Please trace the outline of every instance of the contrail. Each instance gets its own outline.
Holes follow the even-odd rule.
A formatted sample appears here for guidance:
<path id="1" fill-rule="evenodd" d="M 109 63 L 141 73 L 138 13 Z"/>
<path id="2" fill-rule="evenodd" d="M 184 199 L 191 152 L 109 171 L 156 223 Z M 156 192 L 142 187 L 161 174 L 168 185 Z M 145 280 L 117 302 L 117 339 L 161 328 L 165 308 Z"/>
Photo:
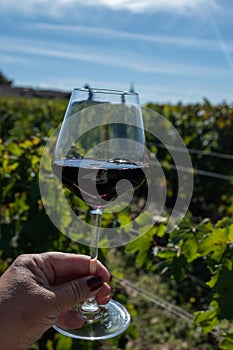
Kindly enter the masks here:
<path id="1" fill-rule="evenodd" d="M 219 44 L 225 57 L 225 58 L 229 65 L 232 72 L 233 72 L 233 61 L 228 48 L 224 40 L 220 31 L 214 18 L 211 13 L 210 9 L 208 8 L 207 7 L 207 12 L 210 22 L 215 34 Z"/>

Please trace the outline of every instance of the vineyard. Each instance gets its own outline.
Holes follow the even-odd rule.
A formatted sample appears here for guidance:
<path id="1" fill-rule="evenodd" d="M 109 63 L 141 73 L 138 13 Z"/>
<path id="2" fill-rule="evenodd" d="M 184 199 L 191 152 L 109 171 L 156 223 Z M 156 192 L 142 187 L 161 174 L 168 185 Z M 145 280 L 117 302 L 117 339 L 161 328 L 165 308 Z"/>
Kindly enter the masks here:
<path id="1" fill-rule="evenodd" d="M 76 341 L 57 334 L 52 328 L 29 350 L 124 349 L 164 350 L 177 349 L 193 349 L 204 350 L 233 349 L 233 154 L 233 107 L 225 104 L 213 105 L 207 100 L 202 103 L 193 105 L 184 105 L 180 103 L 176 105 L 159 105 L 150 103 L 145 107 L 165 117 L 174 126 L 181 136 L 190 154 L 194 175 L 194 186 L 191 202 L 184 219 L 171 231 L 167 232 L 167 221 L 175 203 L 177 192 L 177 177 L 171 155 L 161 142 L 152 137 L 147 144 L 153 151 L 163 168 L 167 184 L 166 206 L 158 221 L 144 234 L 124 247 L 100 250 L 100 258 L 113 273 L 114 298 L 126 305 L 132 317 L 131 325 L 125 333 L 109 341 L 97 342 Z M 62 121 L 68 100 L 51 98 L 0 97 L 0 168 L 1 186 L 0 209 L 1 224 L 0 239 L 0 273 L 2 273 L 19 254 L 54 250 L 89 254 L 89 248 L 84 245 L 79 245 L 64 235 L 53 225 L 44 209 L 39 188 L 39 172 L 41 157 L 48 138 Z M 103 223 L 106 227 L 113 227 L 130 221 L 132 210 L 128 208 L 117 215 L 104 214 Z M 81 201 L 70 198 L 70 203 L 89 220 L 88 208 Z M 126 236 L 131 234 L 122 227 L 118 231 Z M 146 211 L 140 221 L 146 220 Z M 139 230 L 142 222 L 137 222 Z M 143 195 L 143 189 L 137 195 Z"/>

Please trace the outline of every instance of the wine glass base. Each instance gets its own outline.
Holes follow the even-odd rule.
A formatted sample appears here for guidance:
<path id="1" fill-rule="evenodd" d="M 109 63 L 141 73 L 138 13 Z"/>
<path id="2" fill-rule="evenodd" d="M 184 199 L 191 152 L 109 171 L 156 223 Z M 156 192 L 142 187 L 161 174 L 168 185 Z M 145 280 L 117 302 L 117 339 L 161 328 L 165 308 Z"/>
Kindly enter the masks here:
<path id="1" fill-rule="evenodd" d="M 74 329 L 62 329 L 54 325 L 54 329 L 64 335 L 71 337 L 75 339 L 94 340 L 102 340 L 111 338 L 116 336 L 120 334 L 125 331 L 128 327 L 130 322 L 130 316 L 128 312 L 125 307 L 116 301 L 112 300 L 107 304 L 101 307 L 103 313 L 103 317 L 99 321 L 91 323 L 92 322 L 87 322 L 82 328 Z"/>

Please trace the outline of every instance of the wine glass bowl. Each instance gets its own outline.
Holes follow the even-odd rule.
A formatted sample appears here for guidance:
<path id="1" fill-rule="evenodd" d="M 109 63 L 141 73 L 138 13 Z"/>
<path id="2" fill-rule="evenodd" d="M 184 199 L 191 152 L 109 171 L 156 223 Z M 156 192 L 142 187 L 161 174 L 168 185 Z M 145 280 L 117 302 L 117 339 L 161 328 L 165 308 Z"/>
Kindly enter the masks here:
<path id="1" fill-rule="evenodd" d="M 92 221 L 90 273 L 95 274 L 102 214 L 104 209 L 126 194 L 136 190 L 145 180 L 144 168 L 148 166 L 145 148 L 145 137 L 138 93 L 113 90 L 88 88 L 73 89 L 58 137 L 55 149 L 52 167 L 55 174 L 62 183 L 66 187 L 89 206 L 91 213 Z M 130 322 L 130 315 L 124 306 L 113 300 L 101 307 L 96 303 L 95 298 L 90 298 L 80 306 L 76 307 L 87 321 L 83 328 L 72 330 L 66 330 L 55 327 L 59 332 L 74 338 L 85 339 L 105 339 L 113 337 L 123 332 L 128 326 Z"/>

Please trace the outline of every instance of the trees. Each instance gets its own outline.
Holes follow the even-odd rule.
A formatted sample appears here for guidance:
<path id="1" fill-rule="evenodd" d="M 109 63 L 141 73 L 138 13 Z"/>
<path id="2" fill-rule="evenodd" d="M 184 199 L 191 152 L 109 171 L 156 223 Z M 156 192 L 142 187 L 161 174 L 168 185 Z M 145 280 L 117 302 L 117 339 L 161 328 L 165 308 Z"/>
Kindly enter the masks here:
<path id="1" fill-rule="evenodd" d="M 13 81 L 8 79 L 5 75 L 6 74 L 3 74 L 0 70 L 0 85 L 4 85 L 11 86 L 13 83 Z"/>
<path id="2" fill-rule="evenodd" d="M 173 161 L 159 142 L 151 145 L 157 149 L 157 157 L 164 169 L 168 190 L 168 203 L 163 220 L 138 239 L 129 243 L 126 248 L 113 249 L 109 258 L 106 250 L 100 250 L 100 260 L 108 266 L 113 273 L 116 298 L 128 307 L 132 316 L 132 323 L 126 334 L 116 338 L 104 345 L 96 342 L 88 343 L 73 341 L 69 338 L 64 338 L 50 330 L 31 349 L 95 349 L 115 349 L 136 348 L 135 344 L 144 344 L 139 348 L 162 349 L 165 341 L 168 349 L 194 348 L 197 350 L 232 349 L 233 339 L 233 306 L 232 301 L 233 279 L 233 219 L 232 153 L 233 119 L 233 106 L 224 104 L 213 106 L 205 100 L 203 104 L 187 105 L 159 105 L 151 104 L 147 106 L 165 116 L 178 130 L 190 152 L 195 173 L 195 185 L 190 210 L 176 229 L 169 233 L 166 232 L 166 219 L 176 194 L 176 187 L 172 185 L 177 181 L 174 171 L 167 166 Z M 18 254 L 56 250 L 89 254 L 89 248 L 78 244 L 59 232 L 46 215 L 40 196 L 38 174 L 42 152 L 49 136 L 62 120 L 67 104 L 67 100 L 17 97 L 0 97 L 0 178 L 1 184 L 0 207 L 0 275 Z M 128 208 L 116 215 L 108 212 L 103 218 L 103 224 L 108 227 L 118 227 L 120 236 L 130 235 L 127 224 L 135 213 Z M 74 198 L 67 197 L 76 212 L 89 221 L 89 213 L 81 202 L 73 202 Z M 135 221 L 134 231 L 147 224 L 147 212 Z M 187 323 L 179 320 L 176 306 L 190 314 Z M 154 305 L 158 295 L 160 308 L 171 313 L 165 318 Z M 121 290 L 120 279 L 124 287 L 132 285 L 129 294 L 127 289 Z M 69 225 L 68 220 L 64 220 L 63 226 Z M 162 298 L 170 303 L 162 303 Z M 203 329 L 203 334 L 199 333 L 199 329 Z M 49 176 L 44 180 L 51 181 Z M 169 315 L 175 315 L 174 320 Z M 80 231 L 77 235 L 85 234 Z"/>

